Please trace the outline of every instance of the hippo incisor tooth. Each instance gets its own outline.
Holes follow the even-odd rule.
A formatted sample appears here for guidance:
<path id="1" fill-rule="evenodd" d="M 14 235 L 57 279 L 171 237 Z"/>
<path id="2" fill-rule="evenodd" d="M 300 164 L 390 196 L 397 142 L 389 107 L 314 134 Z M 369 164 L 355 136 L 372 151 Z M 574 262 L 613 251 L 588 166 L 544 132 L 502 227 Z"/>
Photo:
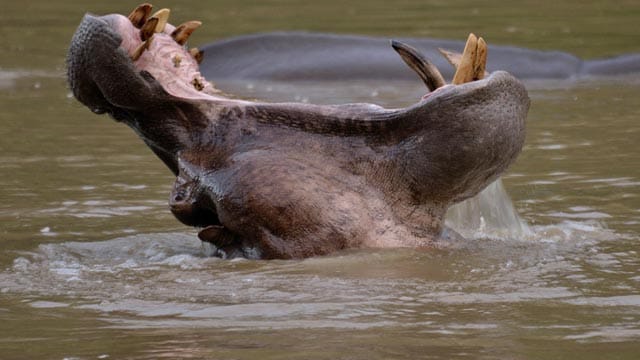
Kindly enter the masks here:
<path id="1" fill-rule="evenodd" d="M 171 35 L 176 42 L 181 45 L 184 45 L 190 36 L 196 29 L 203 24 L 199 21 L 188 21 L 178 26 L 171 34 Z"/>
<path id="2" fill-rule="evenodd" d="M 189 52 L 194 58 L 197 62 L 199 64 L 201 63 L 203 58 L 204 52 L 200 50 L 197 48 L 191 48 L 189 51 Z"/>
<path id="3" fill-rule="evenodd" d="M 168 8 L 164 8 L 159 10 L 151 16 L 158 18 L 158 22 L 155 28 L 155 32 L 158 33 L 163 32 L 168 21 L 170 13 L 170 11 Z"/>
<path id="4" fill-rule="evenodd" d="M 131 57 L 132 61 L 137 61 L 143 53 L 144 51 L 148 49 L 153 39 L 153 37 L 152 36 L 147 39 L 147 40 L 142 42 L 133 52 L 130 57 Z"/>
<path id="5" fill-rule="evenodd" d="M 472 81 L 474 77 L 474 65 L 476 61 L 477 53 L 477 48 L 478 40 L 476 36 L 472 32 L 468 38 L 458 67 L 451 84 L 457 85 Z"/>
<path id="6" fill-rule="evenodd" d="M 415 71 L 428 88 L 433 91 L 440 87 L 445 85 L 445 80 L 435 65 L 433 64 L 414 48 L 404 43 L 393 40 L 391 42 L 392 47 L 396 50 L 403 60 L 411 69 Z"/>
<path id="7" fill-rule="evenodd" d="M 479 80 L 484 78 L 486 70 L 487 54 L 487 45 L 483 38 L 479 36 L 478 40 L 476 57 L 474 63 L 474 80 Z"/>
<path id="8" fill-rule="evenodd" d="M 142 27 L 140 31 L 140 37 L 142 41 L 146 41 L 148 39 L 152 37 L 155 32 L 155 29 L 159 21 L 160 20 L 156 17 L 152 17 L 147 20 L 147 21 Z"/>
<path id="9" fill-rule="evenodd" d="M 132 11 L 128 17 L 132 24 L 137 28 L 141 28 L 142 26 L 147 20 L 152 9 L 152 5 L 148 3 L 144 3 L 139 5 Z"/>

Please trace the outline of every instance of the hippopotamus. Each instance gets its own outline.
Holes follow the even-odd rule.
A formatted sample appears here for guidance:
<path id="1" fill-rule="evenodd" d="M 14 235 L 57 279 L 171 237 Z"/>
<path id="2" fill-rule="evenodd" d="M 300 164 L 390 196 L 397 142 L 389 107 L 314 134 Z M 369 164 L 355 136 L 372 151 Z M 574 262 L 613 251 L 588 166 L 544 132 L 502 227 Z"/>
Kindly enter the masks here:
<path id="1" fill-rule="evenodd" d="M 444 225 L 444 214 L 451 205 L 475 195 L 500 176 L 519 155 L 525 139 L 525 124 L 530 101 L 523 83 L 506 71 L 486 71 L 487 49 L 483 39 L 470 35 L 462 54 L 448 53 L 448 58 L 458 69 L 449 85 L 436 67 L 416 49 L 402 42 L 391 43 L 402 59 L 429 88 L 427 94 L 406 108 L 388 109 L 372 104 L 317 105 L 302 103 L 272 103 L 237 99 L 218 90 L 207 78 L 208 70 L 219 74 L 222 62 L 242 64 L 242 49 L 233 56 L 234 44 L 221 55 L 213 56 L 220 45 L 188 50 L 185 45 L 189 36 L 201 24 L 193 20 L 178 26 L 170 25 L 166 8 L 151 15 L 151 6 L 143 3 L 128 16 L 113 14 L 103 16 L 85 15 L 73 37 L 67 59 L 67 80 L 75 98 L 96 114 L 105 114 L 129 126 L 177 177 L 169 198 L 170 211 L 185 225 L 201 228 L 197 236 L 212 247 L 211 255 L 227 258 L 290 259 L 323 255 L 350 248 L 432 247 L 459 235 Z M 225 69 L 243 73 L 233 65 Z M 318 69 L 317 77 L 331 69 Z M 314 74 L 311 63 L 308 74 Z"/>
<path id="2" fill-rule="evenodd" d="M 389 40 L 364 36 L 293 32 L 277 32 L 273 33 L 246 35 L 227 39 L 201 47 L 205 55 L 200 70 L 205 77 L 220 80 L 228 79 L 239 80 L 272 80 L 285 81 L 308 80 L 322 81 L 332 79 L 347 80 L 351 79 L 412 80 L 414 76 L 397 58 L 393 52 L 387 51 Z M 640 54 L 625 54 L 611 58 L 583 60 L 571 54 L 559 51 L 541 51 L 508 46 L 489 46 L 487 70 L 491 72 L 499 69 L 506 71 L 521 79 L 564 79 L 621 75 L 640 72 Z M 460 41 L 418 38 L 398 38 L 401 42 L 410 44 L 431 60 L 446 78 L 451 78 L 454 70 L 439 53 L 439 49 L 461 50 L 466 43 Z"/>

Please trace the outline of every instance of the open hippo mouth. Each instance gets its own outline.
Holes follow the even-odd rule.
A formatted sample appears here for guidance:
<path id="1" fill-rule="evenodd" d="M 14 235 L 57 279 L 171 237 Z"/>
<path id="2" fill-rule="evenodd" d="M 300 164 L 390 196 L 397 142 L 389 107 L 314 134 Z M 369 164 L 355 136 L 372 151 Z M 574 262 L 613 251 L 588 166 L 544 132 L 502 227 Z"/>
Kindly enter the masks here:
<path id="1" fill-rule="evenodd" d="M 391 45 L 432 91 L 417 103 L 404 109 L 387 109 L 370 104 L 323 105 L 251 102 L 227 97 L 200 74 L 198 64 L 204 55 L 197 49 L 186 50 L 185 42 L 200 23 L 192 20 L 176 27 L 168 23 L 169 10 L 163 9 L 151 15 L 151 6 L 143 3 L 127 17 L 115 14 L 103 16 L 85 15 L 72 40 L 68 56 L 68 81 L 75 97 L 95 113 L 106 113 L 131 127 L 177 176 L 169 202 L 171 210 L 182 223 L 203 228 L 198 237 L 213 246 L 213 254 L 223 257 L 296 258 L 324 254 L 351 247 L 429 246 L 444 233 L 443 217 L 449 205 L 475 195 L 495 179 L 515 160 L 523 145 L 529 100 L 523 85 L 509 73 L 497 71 L 485 77 L 486 43 L 471 34 L 463 54 L 444 53 L 458 69 L 451 85 L 447 85 L 437 69 L 412 48 L 396 41 Z"/>

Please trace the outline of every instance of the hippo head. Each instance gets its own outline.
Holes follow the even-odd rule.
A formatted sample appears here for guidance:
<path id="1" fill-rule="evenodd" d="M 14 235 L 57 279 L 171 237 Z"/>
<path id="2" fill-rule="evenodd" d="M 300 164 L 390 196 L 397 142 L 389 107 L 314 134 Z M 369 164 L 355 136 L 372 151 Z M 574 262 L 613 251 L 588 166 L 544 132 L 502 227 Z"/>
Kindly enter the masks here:
<path id="1" fill-rule="evenodd" d="M 72 40 L 67 59 L 69 85 L 75 97 L 96 114 L 105 113 L 130 126 L 178 177 L 170 201 L 172 212 L 185 224 L 208 228 L 203 239 L 213 243 L 224 233 L 225 246 L 233 248 L 237 243 L 257 251 L 265 257 L 301 257 L 325 253 L 350 246 L 402 246 L 428 243 L 443 231 L 443 215 L 449 205 L 475 195 L 501 174 L 514 160 L 523 146 L 529 99 L 523 85 L 509 73 L 498 71 L 485 77 L 486 47 L 481 39 L 470 38 L 463 56 L 449 55 L 449 59 L 459 68 L 452 85 L 446 85 L 436 68 L 409 46 L 393 42 L 393 47 L 432 91 L 415 104 L 404 109 L 387 109 L 371 104 L 321 106 L 308 104 L 251 102 L 226 97 L 201 75 L 198 68 L 203 52 L 183 46 L 189 35 L 201 24 L 193 20 L 176 27 L 167 23 L 168 11 L 164 9 L 150 16 L 150 5 L 143 4 L 127 17 L 118 14 L 102 16 L 85 15 Z M 410 240 L 371 240 L 374 227 L 366 225 L 372 219 L 384 219 L 385 228 L 375 230 L 377 234 L 390 234 L 397 227 L 397 237 Z M 361 222 L 363 227 L 351 226 L 352 222 Z"/>
<path id="2" fill-rule="evenodd" d="M 149 106 L 173 97 L 196 100 L 210 100 L 211 96 L 219 93 L 199 74 L 198 63 L 203 54 L 196 50 L 188 52 L 183 45 L 187 38 L 200 22 L 188 22 L 177 28 L 165 21 L 160 24 L 157 17 L 153 17 L 144 23 L 146 27 L 140 28 L 135 26 L 130 19 L 122 15 L 114 14 L 99 17 L 88 14 L 84 17 L 73 38 L 67 59 L 68 81 L 75 97 L 95 113 L 108 113 L 118 120 L 128 112 L 145 112 Z"/>
<path id="3" fill-rule="evenodd" d="M 206 121 L 201 111 L 196 110 L 193 104 L 198 102 L 215 101 L 224 102 L 215 88 L 200 75 L 198 64 L 203 54 L 196 49 L 190 52 L 182 45 L 200 22 L 188 22 L 177 27 L 167 23 L 168 10 L 159 11 L 156 15 L 149 17 L 151 6 L 143 3 L 128 17 L 117 14 L 103 16 L 85 15 L 72 40 L 67 59 L 67 76 L 70 87 L 75 97 L 96 114 L 107 114 L 116 120 L 124 122 L 138 132 L 148 146 L 166 163 L 173 172 L 177 173 L 177 153 L 189 140 L 188 126 L 200 125 Z"/>

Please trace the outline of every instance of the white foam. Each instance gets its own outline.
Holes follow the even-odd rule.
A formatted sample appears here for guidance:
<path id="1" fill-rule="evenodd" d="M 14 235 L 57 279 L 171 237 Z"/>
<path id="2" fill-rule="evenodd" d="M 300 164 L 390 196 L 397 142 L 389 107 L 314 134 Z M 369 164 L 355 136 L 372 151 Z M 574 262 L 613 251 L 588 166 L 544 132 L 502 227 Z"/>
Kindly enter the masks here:
<path id="1" fill-rule="evenodd" d="M 447 225 L 451 227 L 467 238 L 485 237 L 503 239 L 522 239 L 532 237 L 532 232 L 526 222 L 520 218 L 507 193 L 500 179 L 488 186 L 478 195 L 453 206 L 449 210 L 446 217 Z"/>
<path id="2" fill-rule="evenodd" d="M 35 308 L 46 309 L 61 308 L 68 307 L 71 305 L 67 303 L 56 302 L 52 301 L 34 301 L 28 304 L 30 305 L 30 306 Z"/>

